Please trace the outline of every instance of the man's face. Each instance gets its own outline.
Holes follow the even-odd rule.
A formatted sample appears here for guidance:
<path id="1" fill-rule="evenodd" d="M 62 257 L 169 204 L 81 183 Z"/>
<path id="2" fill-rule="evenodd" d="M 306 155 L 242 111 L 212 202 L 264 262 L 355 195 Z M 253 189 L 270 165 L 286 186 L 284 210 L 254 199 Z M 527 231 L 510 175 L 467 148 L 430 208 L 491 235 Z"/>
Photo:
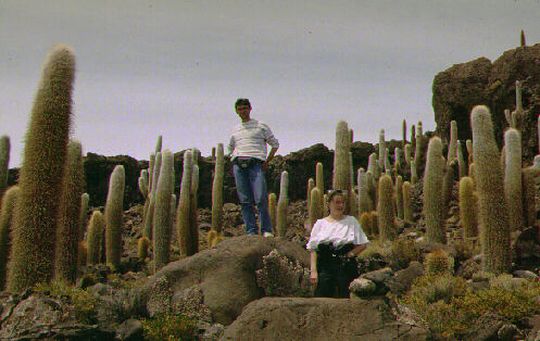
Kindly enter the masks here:
<path id="1" fill-rule="evenodd" d="M 242 105 L 244 104 L 236 106 L 236 112 L 242 120 L 242 121 L 246 121 L 249 120 L 250 116 L 251 109 L 250 105 Z"/>

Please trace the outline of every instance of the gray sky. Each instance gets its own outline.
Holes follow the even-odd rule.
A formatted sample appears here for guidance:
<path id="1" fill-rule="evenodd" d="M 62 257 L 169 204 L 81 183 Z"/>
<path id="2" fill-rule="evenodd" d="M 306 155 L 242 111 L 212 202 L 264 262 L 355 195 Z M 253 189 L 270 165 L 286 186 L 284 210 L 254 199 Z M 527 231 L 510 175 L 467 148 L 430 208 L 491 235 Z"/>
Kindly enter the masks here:
<path id="1" fill-rule="evenodd" d="M 528 45 L 540 41 L 540 1 L 493 0 L 489 1 L 321 1 L 317 0 L 215 1 L 143 1 L 48 1 L 0 0 L 0 134 L 10 135 L 12 144 L 11 166 L 19 165 L 28 118 L 44 59 L 50 47 L 59 42 L 72 46 L 76 54 L 77 68 L 75 84 L 73 137 L 82 142 L 84 151 L 108 155 L 127 154 L 139 159 L 147 159 L 159 134 L 163 135 L 164 147 L 176 151 L 197 146 L 205 156 L 219 141 L 227 145 L 231 128 L 239 122 L 232 105 L 237 97 L 249 97 L 253 106 L 252 117 L 268 123 L 281 143 L 281 155 L 321 142 L 333 149 L 337 120 L 346 120 L 355 132 L 355 140 L 376 142 L 380 128 L 385 128 L 387 138 L 401 138 L 401 120 L 405 117 L 410 125 L 422 119 L 426 131 L 434 129 L 431 86 L 434 75 L 454 64 L 484 56 L 494 61 L 503 51 L 519 46 L 519 31 L 525 29 Z"/>

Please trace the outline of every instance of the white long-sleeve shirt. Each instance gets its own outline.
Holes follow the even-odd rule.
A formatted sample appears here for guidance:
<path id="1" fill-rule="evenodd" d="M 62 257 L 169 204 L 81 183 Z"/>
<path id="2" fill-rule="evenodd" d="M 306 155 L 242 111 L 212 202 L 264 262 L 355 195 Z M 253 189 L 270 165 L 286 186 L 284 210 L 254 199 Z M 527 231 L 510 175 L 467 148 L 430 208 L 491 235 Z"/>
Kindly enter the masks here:
<path id="1" fill-rule="evenodd" d="M 254 119 L 250 119 L 249 121 L 238 124 L 233 130 L 228 148 L 230 154 L 232 151 L 231 159 L 233 160 L 237 157 L 252 157 L 265 161 L 267 156 L 267 144 L 274 148 L 279 148 L 279 142 L 274 136 L 270 128 L 265 124 Z"/>
<path id="2" fill-rule="evenodd" d="M 346 215 L 340 221 L 328 221 L 326 218 L 318 219 L 314 225 L 309 239 L 306 246 L 307 250 L 316 250 L 319 244 L 332 244 L 335 248 L 351 243 L 355 245 L 367 244 L 369 241 L 355 217 Z"/>

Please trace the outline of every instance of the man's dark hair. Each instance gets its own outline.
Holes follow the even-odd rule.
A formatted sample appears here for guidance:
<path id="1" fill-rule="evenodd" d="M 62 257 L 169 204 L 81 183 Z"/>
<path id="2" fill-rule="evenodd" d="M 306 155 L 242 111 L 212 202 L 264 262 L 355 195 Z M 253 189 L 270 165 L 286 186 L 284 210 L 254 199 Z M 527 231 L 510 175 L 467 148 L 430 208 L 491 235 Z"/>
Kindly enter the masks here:
<path id="1" fill-rule="evenodd" d="M 235 110 L 238 106 L 245 105 L 246 105 L 250 107 L 251 109 L 251 105 L 249 99 L 245 98 L 238 98 L 235 103 Z"/>

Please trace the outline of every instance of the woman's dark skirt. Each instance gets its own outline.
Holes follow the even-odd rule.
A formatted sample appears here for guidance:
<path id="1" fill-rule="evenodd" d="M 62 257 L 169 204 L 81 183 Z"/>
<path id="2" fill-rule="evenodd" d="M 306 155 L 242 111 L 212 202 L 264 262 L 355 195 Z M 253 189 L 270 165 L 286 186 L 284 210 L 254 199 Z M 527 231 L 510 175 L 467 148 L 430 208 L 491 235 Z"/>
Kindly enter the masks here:
<path id="1" fill-rule="evenodd" d="M 358 277 L 358 268 L 355 256 L 351 259 L 345 255 L 354 248 L 354 244 L 347 244 L 337 249 L 330 244 L 320 244 L 317 249 L 317 262 L 318 280 L 316 289 L 314 295 L 317 297 L 330 297 L 349 298 L 349 286 L 352 281 Z"/>

